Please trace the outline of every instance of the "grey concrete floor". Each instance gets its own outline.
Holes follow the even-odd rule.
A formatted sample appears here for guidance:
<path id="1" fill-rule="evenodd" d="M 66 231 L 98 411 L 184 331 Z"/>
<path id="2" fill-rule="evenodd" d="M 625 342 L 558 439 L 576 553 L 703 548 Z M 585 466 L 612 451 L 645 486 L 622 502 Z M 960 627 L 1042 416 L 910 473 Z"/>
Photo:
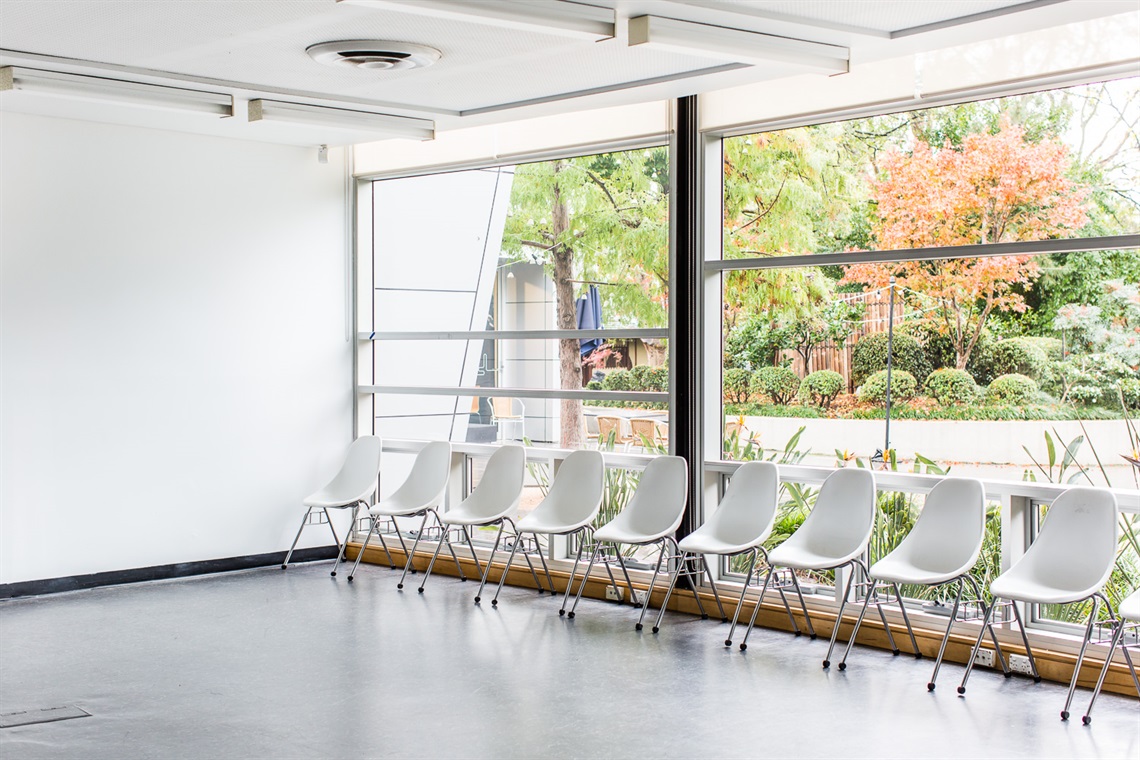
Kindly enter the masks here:
<path id="1" fill-rule="evenodd" d="M 326 563 L 62 594 L 0 603 L 0 712 L 78 705 L 92 717 L 0 730 L 0 758 L 240 758 L 883 757 L 927 758 L 1056 757 L 1140 758 L 1140 706 L 1135 699 L 1107 695 L 1098 702 L 1092 727 L 1058 720 L 1065 687 L 978 671 L 964 699 L 953 691 L 962 668 L 945 666 L 936 693 L 925 691 L 931 663 L 858 646 L 844 673 L 820 669 L 827 642 L 770 630 L 755 631 L 746 654 L 722 645 L 727 625 L 670 613 L 660 634 L 633 631 L 634 608 L 584 599 L 573 622 L 557 616 L 560 599 L 508 587 L 496 608 L 472 605 L 475 584 L 443 576 L 432 578 L 424 595 L 397 591 L 395 572 L 364 565 L 353 584 L 329 577 Z M 1089 693 L 1081 690 L 1073 708 L 1081 716 Z"/>

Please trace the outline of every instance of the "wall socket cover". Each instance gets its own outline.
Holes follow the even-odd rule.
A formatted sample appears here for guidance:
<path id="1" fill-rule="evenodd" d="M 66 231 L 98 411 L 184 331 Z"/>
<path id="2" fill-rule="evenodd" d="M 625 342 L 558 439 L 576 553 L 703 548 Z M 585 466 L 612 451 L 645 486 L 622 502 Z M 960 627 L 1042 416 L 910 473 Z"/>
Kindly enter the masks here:
<path id="1" fill-rule="evenodd" d="M 984 649 L 978 649 L 978 651 L 974 658 L 974 666 L 994 668 L 995 656 L 994 650 Z"/>
<path id="2" fill-rule="evenodd" d="M 1012 672 L 1025 675 L 1033 675 L 1029 658 L 1025 655 L 1013 654 L 1009 656 L 1009 664 Z"/>
<path id="3" fill-rule="evenodd" d="M 622 601 L 624 597 L 623 589 L 611 585 L 607 585 L 605 591 L 606 599 L 612 601 Z"/>

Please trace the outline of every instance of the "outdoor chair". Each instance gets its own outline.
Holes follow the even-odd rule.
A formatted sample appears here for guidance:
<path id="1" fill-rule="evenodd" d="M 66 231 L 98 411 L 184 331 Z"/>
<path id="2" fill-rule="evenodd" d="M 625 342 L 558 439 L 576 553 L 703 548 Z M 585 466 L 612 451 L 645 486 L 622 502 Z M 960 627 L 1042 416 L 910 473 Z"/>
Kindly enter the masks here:
<path id="1" fill-rule="evenodd" d="M 1010 606 L 1019 627 L 1034 681 L 1039 682 L 1040 678 L 1017 603 L 1058 605 L 1082 602 L 1091 599 L 1093 603 L 1061 717 L 1066 721 L 1085 653 L 1102 601 L 1112 617 L 1112 611 L 1101 591 L 1114 566 L 1118 534 L 1118 507 L 1115 495 L 1108 490 L 1088 487 L 1076 487 L 1064 492 L 1050 506 L 1037 538 L 1013 566 L 991 582 L 990 589 L 993 600 L 986 613 L 957 693 L 963 694 L 982 640 L 988 629 L 993 636 L 992 617 L 997 606 Z M 1011 672 L 1003 661 L 1003 673 L 1009 678 Z"/>
<path id="2" fill-rule="evenodd" d="M 778 503 L 779 476 L 777 466 L 769 462 L 752 461 L 741 464 L 732 476 L 726 493 L 709 519 L 699 528 L 682 539 L 678 546 L 681 553 L 678 566 L 666 593 L 653 632 L 658 632 L 670 597 L 679 577 L 687 575 L 703 618 L 707 618 L 695 582 L 700 573 L 696 565 L 703 566 L 721 614 L 722 622 L 727 622 L 706 555 L 733 556 L 747 553 L 749 557 L 744 583 L 725 645 L 730 647 L 744 600 L 754 574 L 757 556 L 762 554 L 767 560 L 767 554 L 761 545 L 771 533 Z M 788 613 L 793 625 L 795 621 L 789 608 Z"/>
<path id="3" fill-rule="evenodd" d="M 423 517 L 410 552 L 397 525 L 395 533 L 406 556 L 404 567 L 397 588 L 402 589 L 404 581 L 413 563 L 416 549 L 424 534 L 429 516 L 434 516 L 439 525 L 438 509 L 444 497 L 450 474 L 451 446 L 449 442 L 435 441 L 426 444 L 417 454 L 411 470 L 406 479 L 394 493 L 376 503 L 369 511 L 369 530 L 347 580 L 352 581 L 373 533 L 378 537 L 391 567 L 396 568 L 379 526 L 382 521 L 402 518 Z"/>
<path id="4" fill-rule="evenodd" d="M 651 418 L 635 418 L 629 420 L 634 445 L 645 447 L 663 447 L 668 445 L 668 427 L 659 421 Z"/>
<path id="5" fill-rule="evenodd" d="M 669 544 L 674 545 L 673 555 L 678 554 L 673 534 L 681 523 L 688 495 L 688 465 L 683 458 L 675 456 L 660 456 L 652 460 L 642 473 L 636 490 L 623 510 L 613 519 L 597 530 L 594 535 L 594 546 L 581 583 L 567 617 L 574 618 L 575 610 L 603 544 L 612 544 L 630 593 L 631 603 L 642 608 L 636 629 L 641 630 L 653 589 Z M 639 604 L 621 552 L 621 545 L 639 545 L 660 544 L 657 561 L 644 604 Z"/>
<path id="6" fill-rule="evenodd" d="M 494 424 L 498 427 L 498 440 L 521 440 L 525 432 L 525 407 L 521 399 L 508 397 L 492 397 L 490 400 Z"/>
<path id="7" fill-rule="evenodd" d="M 629 444 L 634 440 L 623 431 L 622 418 L 614 416 L 598 416 L 597 421 L 599 432 L 599 446 L 605 446 L 609 444 L 616 446 L 620 445 L 628 449 Z"/>
<path id="8" fill-rule="evenodd" d="M 895 655 L 900 654 L 881 606 L 891 600 L 878 598 L 880 589 L 890 588 L 899 606 L 916 659 L 921 657 L 900 590 L 900 584 L 936 586 L 956 583 L 956 592 L 950 615 L 927 689 L 933 692 L 944 653 L 960 608 L 966 583 L 973 589 L 972 604 L 985 608 L 981 589 L 970 573 L 980 554 L 985 532 L 985 495 L 982 481 L 965 478 L 944 478 L 930 491 L 916 523 L 896 548 L 871 566 L 863 605 L 838 668 L 844 671 L 847 658 L 869 605 L 875 603 Z M 1005 661 L 996 638 L 995 649 L 1004 666 Z"/>
<path id="9" fill-rule="evenodd" d="M 491 604 L 495 606 L 514 558 L 524 540 L 524 534 L 531 534 L 534 541 L 534 551 L 522 550 L 522 555 L 526 561 L 540 594 L 543 590 L 530 558 L 530 554 L 537 554 L 541 561 L 551 596 L 556 594 L 544 555 L 538 542 L 538 535 L 577 535 L 579 539 L 578 557 L 573 566 L 567 591 L 571 589 L 581 555 L 581 549 L 592 530 L 591 524 L 600 509 L 604 490 L 604 461 L 601 452 L 582 450 L 573 452 L 561 463 L 545 498 L 530 512 L 513 525 L 515 536 L 511 551 Z"/>
<path id="10" fill-rule="evenodd" d="M 779 567 L 789 570 L 796 588 L 795 571 L 830 570 L 846 566 L 851 567 L 848 580 L 840 598 L 840 603 L 823 667 L 828 669 L 848 598 L 855 578 L 854 564 L 867 570 L 861 558 L 867 548 L 875 521 L 876 492 L 874 476 L 869 469 L 851 468 L 837 470 L 829 475 L 821 487 L 814 507 L 797 530 L 779 546 L 768 553 L 769 569 L 740 647 L 741 651 L 747 650 L 747 640 L 774 574 Z M 815 637 L 814 627 L 804 605 L 805 622 L 810 636 Z"/>
<path id="11" fill-rule="evenodd" d="M 450 539 L 450 528 L 459 527 L 469 547 L 481 580 L 475 599 L 478 604 L 503 533 L 504 523 L 516 512 L 523 488 L 526 455 L 524 447 L 517 445 L 505 445 L 498 448 L 488 460 L 481 479 L 469 496 L 456 506 L 438 515 L 443 531 L 418 590 L 421 594 L 443 545 L 447 545 L 455 559 Z M 499 525 L 493 549 L 485 568 L 481 567 L 471 537 L 470 528 Z M 460 568 L 460 580 L 467 579 Z"/>
<path id="12" fill-rule="evenodd" d="M 1091 713 L 1111 664 L 1114 653 L 1118 647 L 1122 650 L 1136 689 L 1140 695 L 1140 680 L 1137 676 L 1136 668 L 1129 651 L 1129 647 L 1137 647 L 1137 643 L 1122 643 L 1126 629 L 1131 628 L 1135 632 L 1140 629 L 1140 590 L 1136 590 L 1121 602 L 1118 611 L 1118 619 L 1115 624 L 1109 650 L 1094 689 L 1086 712 L 1082 719 L 1084 725 L 1091 725 Z"/>
<path id="13" fill-rule="evenodd" d="M 338 551 L 331 575 L 335 577 L 357 517 L 359 507 L 368 505 L 367 498 L 378 490 L 382 441 L 377 436 L 361 436 L 352 442 L 346 454 L 344 463 L 333 479 L 322 488 L 306 497 L 303 501 L 306 511 L 293 542 L 282 565 L 282 570 L 287 568 L 294 550 L 313 510 L 321 510 L 337 545 Z M 351 509 L 351 520 L 343 542 L 338 537 L 328 509 Z"/>

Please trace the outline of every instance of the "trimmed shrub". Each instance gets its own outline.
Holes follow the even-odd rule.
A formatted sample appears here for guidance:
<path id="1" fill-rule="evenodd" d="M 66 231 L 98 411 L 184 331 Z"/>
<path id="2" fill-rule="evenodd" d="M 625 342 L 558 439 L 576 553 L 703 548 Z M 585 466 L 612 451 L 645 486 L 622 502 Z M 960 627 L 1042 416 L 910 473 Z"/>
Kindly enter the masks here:
<path id="1" fill-rule="evenodd" d="M 648 365 L 636 365 L 630 370 L 632 386 L 636 390 L 650 390 L 650 385 L 652 384 L 653 368 Z"/>
<path id="2" fill-rule="evenodd" d="M 633 381 L 633 376 L 630 370 L 616 369 L 607 372 L 602 382 L 602 387 L 604 390 L 619 391 L 625 391 L 634 390 Z"/>
<path id="3" fill-rule="evenodd" d="M 886 369 L 888 338 L 886 331 L 865 336 L 855 343 L 852 353 L 852 380 L 857 385 L 862 385 L 871 375 Z M 894 336 L 892 353 L 894 370 L 902 370 L 911 375 L 918 385 L 922 384 L 930 373 L 930 365 L 920 343 L 912 336 L 897 332 Z"/>
<path id="4" fill-rule="evenodd" d="M 1030 336 L 1026 336 L 1016 339 L 1027 345 L 1034 347 L 1043 352 L 1049 361 L 1060 361 L 1062 358 L 1062 341 L 1057 338 Z"/>
<path id="5" fill-rule="evenodd" d="M 733 368 L 725 371 L 723 377 L 723 398 L 730 403 L 744 403 L 749 401 L 751 376 L 747 370 L 739 368 Z"/>
<path id="6" fill-rule="evenodd" d="M 885 369 L 870 375 L 858 390 L 859 401 L 879 403 L 885 403 L 887 380 L 887 373 Z M 917 391 L 917 382 L 912 374 L 904 370 L 892 369 L 891 378 L 891 392 L 892 402 L 913 398 Z"/>
<path id="7" fill-rule="evenodd" d="M 651 369 L 648 375 L 648 383 L 646 390 L 661 392 L 668 391 L 669 383 L 669 374 L 667 366 L 659 366 Z"/>
<path id="8" fill-rule="evenodd" d="M 947 368 L 934 371 L 927 379 L 925 386 L 926 393 L 938 401 L 940 405 L 945 406 L 965 404 L 972 402 L 978 396 L 978 388 L 973 378 L 967 371 Z"/>
<path id="9" fill-rule="evenodd" d="M 995 377 L 1010 374 L 1020 374 L 1036 380 L 1041 378 L 1047 366 L 1049 359 L 1044 351 L 1032 343 L 1022 338 L 1012 338 L 997 342 L 989 352 L 990 369 Z"/>
<path id="10" fill-rule="evenodd" d="M 802 381 L 799 390 L 800 400 L 812 403 L 822 408 L 829 408 L 836 397 L 844 388 L 844 382 L 842 377 L 839 373 L 828 370 L 820 370 L 809 374 Z"/>
<path id="11" fill-rule="evenodd" d="M 596 380 L 592 380 L 587 383 L 586 388 L 588 390 L 603 390 L 603 386 L 601 382 Z"/>
<path id="12" fill-rule="evenodd" d="M 762 393 L 770 397 L 775 404 L 782 405 L 790 403 L 800 388 L 800 379 L 794 371 L 788 368 L 776 366 L 762 368 L 753 374 L 751 380 L 751 388 L 754 393 Z"/>
<path id="13" fill-rule="evenodd" d="M 988 403 L 1018 405 L 1030 403 L 1038 392 L 1038 387 L 1035 381 L 1024 375 L 1014 373 L 999 376 L 990 383 L 986 393 L 986 399 Z"/>

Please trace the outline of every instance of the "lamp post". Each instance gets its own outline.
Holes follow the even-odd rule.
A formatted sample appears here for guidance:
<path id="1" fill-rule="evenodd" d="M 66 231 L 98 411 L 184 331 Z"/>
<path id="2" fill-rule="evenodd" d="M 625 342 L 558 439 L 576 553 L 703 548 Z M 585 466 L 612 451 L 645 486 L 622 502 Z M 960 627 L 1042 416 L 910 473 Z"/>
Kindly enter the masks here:
<path id="1" fill-rule="evenodd" d="M 885 400 L 886 413 L 885 440 L 883 452 L 884 466 L 889 459 L 890 443 L 891 395 L 893 360 L 893 323 L 895 292 L 895 277 L 891 276 L 889 280 L 888 344 L 887 368 Z"/>

